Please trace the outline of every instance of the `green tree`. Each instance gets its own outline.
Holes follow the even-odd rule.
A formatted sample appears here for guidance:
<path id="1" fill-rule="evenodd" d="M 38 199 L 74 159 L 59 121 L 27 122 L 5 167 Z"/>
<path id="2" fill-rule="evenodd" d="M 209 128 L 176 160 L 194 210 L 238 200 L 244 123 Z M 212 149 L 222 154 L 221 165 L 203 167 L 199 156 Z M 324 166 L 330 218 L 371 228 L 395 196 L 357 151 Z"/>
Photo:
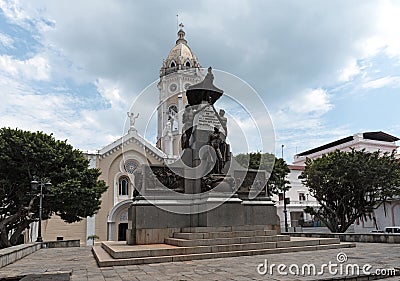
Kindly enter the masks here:
<path id="1" fill-rule="evenodd" d="M 310 194 L 316 198 L 320 205 L 320 209 L 307 208 L 306 211 L 325 223 L 332 232 L 345 232 L 352 223 L 358 218 L 369 215 L 372 211 L 389 198 L 399 193 L 400 175 L 400 165 L 393 154 L 374 152 L 358 151 L 353 149 L 349 152 L 345 152 L 337 150 L 324 155 L 320 158 L 313 160 L 307 158 L 305 169 L 299 177 L 305 185 L 309 188 Z"/>
<path id="2" fill-rule="evenodd" d="M 34 178 L 51 180 L 52 185 L 51 190 L 44 196 L 42 219 L 48 219 L 54 214 L 59 216 L 66 222 L 70 223 L 79 221 L 86 217 L 94 214 L 99 210 L 101 202 L 101 195 L 106 191 L 107 187 L 104 181 L 98 180 L 100 173 L 99 169 L 88 169 L 89 163 L 81 151 L 75 149 L 64 141 L 55 140 L 53 136 L 38 132 L 32 132 L 7 128 L 0 128 L 0 248 L 8 247 L 17 244 L 19 236 L 33 222 L 38 221 L 38 195 L 31 190 L 30 183 Z"/>
<path id="3" fill-rule="evenodd" d="M 290 170 L 286 162 L 281 158 L 276 158 L 272 173 L 267 183 L 268 190 L 270 194 L 274 194 L 277 195 L 282 192 L 286 192 L 292 187 L 288 184 L 290 183 L 286 178 L 286 177 L 290 172 Z"/>
<path id="4" fill-rule="evenodd" d="M 267 153 L 253 152 L 251 153 L 243 154 L 239 154 L 235 156 L 235 160 L 244 168 L 260 170 L 265 170 L 271 174 L 268 180 L 267 185 L 268 194 L 270 195 L 274 194 L 276 195 L 281 192 L 290 190 L 289 181 L 285 178 L 290 172 L 288 166 L 284 160 L 280 158 L 276 158 L 273 154 Z"/>
<path id="5" fill-rule="evenodd" d="M 89 236 L 88 235 L 87 240 L 92 240 L 92 244 L 94 247 L 95 243 L 95 240 L 100 238 L 98 237 L 100 236 L 98 236 L 94 234 Z"/>

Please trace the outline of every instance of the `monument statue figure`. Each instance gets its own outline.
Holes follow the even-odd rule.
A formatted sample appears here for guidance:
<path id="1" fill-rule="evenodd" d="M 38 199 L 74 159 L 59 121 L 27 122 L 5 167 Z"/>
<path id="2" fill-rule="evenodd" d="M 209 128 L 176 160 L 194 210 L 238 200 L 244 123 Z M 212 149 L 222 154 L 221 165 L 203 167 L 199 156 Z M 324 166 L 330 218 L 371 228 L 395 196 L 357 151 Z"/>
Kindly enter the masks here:
<path id="1" fill-rule="evenodd" d="M 225 137 L 228 135 L 227 130 L 227 118 L 225 116 L 225 110 L 221 109 L 220 109 L 219 114 L 219 119 L 221 123 L 221 125 L 225 133 L 224 132 Z"/>
<path id="2" fill-rule="evenodd" d="M 203 104 L 202 104 L 191 106 L 186 104 L 184 112 L 182 116 L 182 121 L 183 125 L 182 130 L 182 134 L 181 145 L 182 149 L 189 148 L 190 146 L 190 138 L 192 134 L 193 128 L 193 123 L 195 116 L 203 110 L 207 105 Z"/>
<path id="3" fill-rule="evenodd" d="M 194 117 L 195 115 L 194 110 L 190 105 L 186 105 L 184 112 L 182 116 L 183 127 L 182 128 L 182 136 L 181 145 L 182 149 L 189 148 L 189 142 L 192 131 Z"/>
<path id="4" fill-rule="evenodd" d="M 225 143 L 221 137 L 221 133 L 218 128 L 219 127 L 214 127 L 214 132 L 209 135 L 209 142 L 208 140 L 209 145 L 213 148 L 216 155 L 216 159 L 213 171 L 213 173 L 217 174 L 221 174 L 225 161 L 224 160 L 224 155 L 222 154 L 221 147 L 224 152 L 225 150 Z"/>

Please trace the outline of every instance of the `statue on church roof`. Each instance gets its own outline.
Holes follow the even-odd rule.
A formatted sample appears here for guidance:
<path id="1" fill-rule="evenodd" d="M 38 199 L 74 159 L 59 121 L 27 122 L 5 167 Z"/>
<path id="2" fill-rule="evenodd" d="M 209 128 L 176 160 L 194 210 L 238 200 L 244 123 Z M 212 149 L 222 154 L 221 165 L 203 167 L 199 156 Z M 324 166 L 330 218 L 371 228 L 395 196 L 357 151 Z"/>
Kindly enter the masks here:
<path id="1" fill-rule="evenodd" d="M 135 124 L 136 120 L 139 116 L 139 114 L 138 112 L 136 116 L 135 117 L 134 113 L 127 112 L 127 116 L 129 117 L 130 121 L 130 129 L 128 130 L 136 130 L 135 128 Z"/>

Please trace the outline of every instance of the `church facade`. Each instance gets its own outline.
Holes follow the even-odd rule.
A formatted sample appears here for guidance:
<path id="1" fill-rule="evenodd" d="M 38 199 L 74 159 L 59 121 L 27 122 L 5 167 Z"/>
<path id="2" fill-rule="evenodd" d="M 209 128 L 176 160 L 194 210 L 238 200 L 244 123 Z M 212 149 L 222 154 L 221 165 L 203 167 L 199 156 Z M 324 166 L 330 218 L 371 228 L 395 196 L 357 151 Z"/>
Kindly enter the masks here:
<path id="1" fill-rule="evenodd" d="M 204 76 L 201 71 L 199 61 L 188 45 L 184 31 L 180 28 L 176 43 L 170 51 L 166 59 L 164 59 L 160 71 L 160 79 L 157 87 L 159 91 L 159 106 L 157 110 L 157 141 L 155 145 L 151 143 L 138 133 L 135 127 L 135 121 L 138 116 L 128 111 L 128 116 L 130 120 L 130 127 L 127 133 L 117 140 L 94 153 L 88 153 L 87 156 L 90 162 L 90 167 L 100 169 L 102 173 L 100 179 L 104 180 L 109 187 L 102 197 L 102 204 L 98 213 L 77 223 L 67 224 L 57 217 L 53 217 L 49 220 L 42 222 L 42 236 L 45 241 L 60 239 L 80 239 L 81 244 L 92 244 L 91 240 L 87 240 L 88 236 L 94 235 L 98 236 L 100 241 L 110 240 L 115 241 L 126 240 L 126 230 L 128 226 L 128 209 L 131 204 L 135 187 L 134 170 L 142 164 L 157 164 L 161 165 L 168 161 L 173 161 L 177 158 L 181 150 L 182 120 L 184 109 L 188 102 L 185 93 L 188 87 L 203 80 Z M 37 225 L 33 225 L 30 230 L 28 241 L 36 241 Z"/>

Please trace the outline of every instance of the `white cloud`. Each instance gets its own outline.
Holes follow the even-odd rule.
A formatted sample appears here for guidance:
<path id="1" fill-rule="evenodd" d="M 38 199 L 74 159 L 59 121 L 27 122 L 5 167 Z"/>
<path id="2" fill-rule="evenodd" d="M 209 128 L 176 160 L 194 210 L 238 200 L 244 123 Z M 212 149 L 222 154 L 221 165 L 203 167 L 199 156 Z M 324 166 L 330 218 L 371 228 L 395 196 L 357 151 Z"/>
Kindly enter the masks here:
<path id="1" fill-rule="evenodd" d="M 400 30 L 400 7 L 396 1 L 389 1 L 381 1 L 381 5 L 379 7 L 379 12 L 377 20 L 377 24 L 379 36 L 386 46 L 385 51 L 388 55 L 400 57 L 400 36 L 399 38 Z"/>
<path id="2" fill-rule="evenodd" d="M 389 56 L 394 57 L 400 57 L 400 37 L 398 36 L 400 33 L 400 5 L 394 1 L 382 0 L 384 1 L 378 1 L 374 8 L 374 12 L 366 15 L 370 15 L 370 21 L 374 23 L 369 28 L 368 34 L 362 38 L 358 38 L 355 34 L 354 42 L 356 47 L 359 51 L 356 58 L 361 59 L 376 56 L 379 52 L 383 52 Z"/>
<path id="3" fill-rule="evenodd" d="M 361 42 L 360 49 L 364 50 L 363 51 L 361 56 L 364 57 L 371 57 L 379 53 L 380 51 L 384 49 L 387 43 L 379 36 L 375 35 L 371 37 L 366 39 L 365 41 Z"/>
<path id="4" fill-rule="evenodd" d="M 296 114 L 310 114 L 319 116 L 327 112 L 333 108 L 333 104 L 330 103 L 328 93 L 323 89 L 320 88 L 316 89 L 307 89 L 289 101 L 287 105 L 289 112 Z"/>
<path id="5" fill-rule="evenodd" d="M 50 76 L 50 67 L 48 61 L 44 57 L 40 55 L 36 55 L 29 59 L 25 60 L 21 60 L 15 59 L 10 56 L 4 55 L 0 55 L 0 66 L 3 71 L 12 76 L 16 78 L 25 78 L 31 80 L 49 80 Z"/>
<path id="6" fill-rule="evenodd" d="M 274 153 L 274 144 L 275 146 L 274 137 L 275 137 L 272 125 L 269 117 L 267 116 L 260 120 L 255 120 L 254 118 L 255 116 L 248 115 L 244 116 L 232 115 L 227 112 L 228 124 L 228 141 L 231 146 L 233 154 L 240 153 L 244 153 L 258 151 L 270 152 Z M 266 131 L 262 130 L 261 125 Z"/>
<path id="7" fill-rule="evenodd" d="M 100 78 L 96 80 L 95 86 L 96 86 L 99 93 L 108 101 L 109 101 L 112 107 L 120 107 L 122 106 L 126 108 L 126 104 L 125 104 L 123 99 L 121 96 L 121 90 L 119 86 L 116 82 L 110 81 L 106 79 L 104 79 Z"/>
<path id="8" fill-rule="evenodd" d="M 341 70 L 340 69 L 339 81 L 343 82 L 347 82 L 349 81 L 355 76 L 359 74 L 361 70 L 359 66 L 358 65 L 356 60 L 351 60 L 347 66 Z"/>
<path id="9" fill-rule="evenodd" d="M 0 8 L 6 17 L 10 20 L 17 22 L 19 22 L 23 21 L 29 17 L 22 7 L 22 4 L 17 0 L 0 0 Z"/>
<path id="10" fill-rule="evenodd" d="M 318 88 L 316 89 L 307 89 L 302 91 L 294 98 L 284 103 L 276 110 L 272 112 L 272 118 L 276 132 L 276 143 L 278 148 L 281 144 L 285 144 L 285 155 L 293 155 L 297 152 L 308 149 L 316 145 L 321 145 L 327 140 L 342 136 L 347 131 L 342 128 L 328 128 L 324 119 L 324 115 L 333 108 L 329 95 L 324 89 Z M 290 163 L 291 157 L 285 157 Z M 278 151 L 275 152 L 279 155 Z"/>
<path id="11" fill-rule="evenodd" d="M 280 145 L 283 144 L 285 145 L 284 149 L 285 159 L 289 162 L 287 163 L 292 163 L 293 157 L 296 154 L 328 143 L 354 134 L 355 132 L 350 129 L 346 126 L 331 128 L 321 124 L 313 128 L 307 127 L 301 127 L 297 129 L 290 129 L 279 131 L 278 130 L 276 144 L 277 151 L 276 149 L 277 156 L 281 154 Z"/>
<path id="12" fill-rule="evenodd" d="M 0 74 L 0 82 L 1 94 L 0 113 L 1 127 L 10 127 L 33 131 L 39 130 L 48 133 L 53 133 L 57 139 L 68 139 L 69 143 L 80 149 L 87 150 L 97 149 L 118 137 L 118 134 L 104 128 L 113 126 L 102 126 L 108 122 L 116 122 L 122 128 L 123 119 L 115 121 L 112 109 L 96 110 L 81 110 L 81 106 L 91 101 L 83 98 L 72 96 L 69 92 L 40 94 L 25 84 Z"/>
<path id="13" fill-rule="evenodd" d="M 384 77 L 366 82 L 362 85 L 363 88 L 370 89 L 376 89 L 386 87 L 391 87 L 396 88 L 400 87 L 400 76 L 386 76 L 388 77 Z"/>
<path id="14" fill-rule="evenodd" d="M 0 44 L 7 48 L 14 48 L 13 43 L 14 45 L 14 40 L 9 36 L 5 34 L 1 33 L 0 34 Z"/>

